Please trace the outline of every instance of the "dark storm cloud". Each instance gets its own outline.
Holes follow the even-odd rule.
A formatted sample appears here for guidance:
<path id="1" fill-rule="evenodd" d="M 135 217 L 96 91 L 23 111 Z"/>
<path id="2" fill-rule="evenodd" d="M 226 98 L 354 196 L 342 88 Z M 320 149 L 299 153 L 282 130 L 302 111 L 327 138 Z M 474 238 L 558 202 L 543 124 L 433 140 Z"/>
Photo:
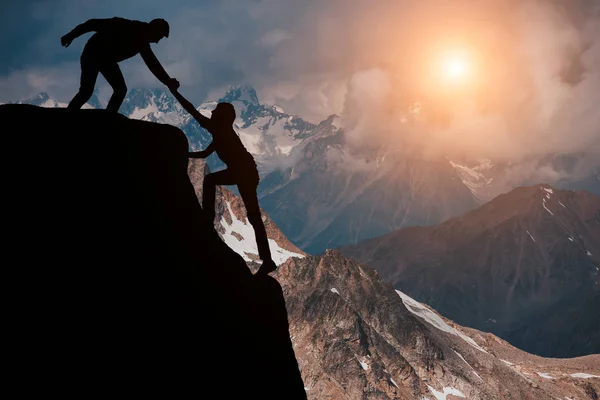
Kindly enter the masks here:
<path id="1" fill-rule="evenodd" d="M 91 33 L 80 37 L 68 48 L 61 48 L 59 38 L 77 25 L 91 18 L 109 18 L 116 15 L 128 18 L 148 21 L 157 17 L 165 18 L 171 25 L 170 37 L 153 46 L 157 55 L 170 74 L 182 81 L 182 89 L 192 93 L 188 96 L 199 102 L 212 89 L 238 82 L 251 80 L 254 71 L 263 71 L 273 45 L 280 39 L 276 34 L 261 40 L 270 30 L 270 24 L 261 20 L 261 13 L 252 15 L 252 5 L 262 7 L 261 1 L 248 2 L 240 1 L 137 1 L 58 0 L 54 1 L 28 1 L 11 3 L 6 13 L 2 12 L 2 49 L 0 69 L 0 100 L 5 101 L 29 96 L 43 89 L 66 102 L 77 86 L 77 65 L 81 51 Z M 129 87 L 160 86 L 159 82 L 149 73 L 138 56 L 121 64 Z"/>

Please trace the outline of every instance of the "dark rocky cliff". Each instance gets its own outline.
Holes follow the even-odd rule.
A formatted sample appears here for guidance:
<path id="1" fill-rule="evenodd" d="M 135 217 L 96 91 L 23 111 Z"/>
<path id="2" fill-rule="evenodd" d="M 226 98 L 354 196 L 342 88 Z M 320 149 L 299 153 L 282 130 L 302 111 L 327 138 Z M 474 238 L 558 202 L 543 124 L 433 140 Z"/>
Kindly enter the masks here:
<path id="1" fill-rule="evenodd" d="M 217 391 L 219 398 L 270 398 L 305 399 L 306 395 L 289 335 L 285 303 L 280 285 L 272 278 L 253 277 L 243 259 L 225 245 L 205 218 L 187 173 L 187 140 L 182 132 L 172 126 L 133 120 L 101 110 L 46 109 L 28 105 L 1 105 L 0 112 L 3 139 L 4 255 L 3 280 L 7 299 L 3 330 L 5 334 L 5 359 L 11 372 L 7 377 L 23 394 L 59 393 L 66 397 L 94 394 L 160 395 L 174 397 L 177 392 L 201 396 Z"/>

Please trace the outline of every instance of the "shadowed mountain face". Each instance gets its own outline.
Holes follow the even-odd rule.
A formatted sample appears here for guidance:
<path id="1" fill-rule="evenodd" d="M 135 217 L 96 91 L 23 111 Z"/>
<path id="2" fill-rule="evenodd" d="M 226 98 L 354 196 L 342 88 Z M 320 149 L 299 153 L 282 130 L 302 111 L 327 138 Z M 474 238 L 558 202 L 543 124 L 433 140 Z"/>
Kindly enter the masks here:
<path id="1" fill-rule="evenodd" d="M 430 305 L 444 315 L 460 324 L 491 332 L 507 340 L 517 347 L 543 356 L 566 357 L 600 352 L 600 198 L 590 193 L 556 190 L 546 184 L 530 187 L 520 187 L 491 201 L 480 208 L 436 226 L 407 228 L 351 246 L 339 249 L 346 255 L 367 263 L 377 269 L 384 279 L 416 299 Z"/>
<path id="2" fill-rule="evenodd" d="M 356 243 L 406 226 L 434 224 L 474 208 L 477 203 L 471 192 L 461 181 L 450 163 L 445 159 L 433 160 L 387 148 L 373 149 L 367 157 L 363 154 L 354 154 L 348 150 L 343 132 L 339 131 L 333 135 L 310 138 L 301 150 L 303 155 L 292 169 L 267 176 L 258 188 L 262 191 L 261 202 L 269 214 L 295 244 L 307 252 L 314 254 L 349 243 Z"/>
<path id="3" fill-rule="evenodd" d="M 49 109 L 28 105 L 1 105 L 0 116 L 6 127 L 27 121 L 25 128 L 4 134 L 4 147 L 12 150 L 2 158 L 9 163 L 4 169 L 5 239 L 4 258 L 15 264 L 4 270 L 4 281 L 10 285 L 4 292 L 10 302 L 4 321 L 7 365 L 11 365 L 9 379 L 24 393 L 59 391 L 64 395 L 88 393 L 148 395 L 170 398 L 180 393 L 201 395 L 218 390 L 223 398 L 306 398 L 288 330 L 287 317 L 282 289 L 275 279 L 253 277 L 242 257 L 228 247 L 205 218 L 187 173 L 188 144 L 184 134 L 173 126 L 134 120 L 102 110 Z"/>

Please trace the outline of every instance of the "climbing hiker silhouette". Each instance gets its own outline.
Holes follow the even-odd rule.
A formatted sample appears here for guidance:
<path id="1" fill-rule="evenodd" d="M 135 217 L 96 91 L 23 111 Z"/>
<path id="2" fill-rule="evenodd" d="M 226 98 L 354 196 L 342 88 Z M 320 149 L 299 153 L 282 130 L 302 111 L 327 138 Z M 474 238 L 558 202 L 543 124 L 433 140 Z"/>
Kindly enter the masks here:
<path id="1" fill-rule="evenodd" d="M 246 149 L 232 126 L 236 116 L 235 110 L 232 104 L 223 102 L 217 104 L 216 108 L 212 111 L 210 119 L 204 116 L 176 90 L 170 90 L 185 110 L 193 116 L 200 125 L 211 133 L 213 140 L 204 150 L 187 154 L 191 158 L 206 158 L 215 151 L 221 160 L 227 165 L 227 169 L 208 174 L 204 178 L 203 185 L 202 206 L 210 222 L 215 220 L 215 195 L 217 185 L 237 185 L 240 194 L 245 206 L 248 219 L 254 229 L 258 250 L 262 263 L 257 275 L 265 275 L 276 270 L 277 266 L 272 259 L 265 227 L 263 223 L 257 197 L 256 191 L 259 181 L 259 177 L 256 164 L 253 157 Z"/>
<path id="2" fill-rule="evenodd" d="M 79 25 L 61 38 L 61 44 L 67 48 L 73 40 L 86 33 L 95 31 L 86 44 L 80 58 L 81 70 L 80 87 L 78 92 L 70 102 L 67 108 L 80 109 L 89 99 L 93 93 L 98 73 L 101 73 L 112 88 L 113 92 L 106 109 L 114 112 L 118 111 L 127 93 L 127 87 L 118 63 L 134 56 L 139 53 L 152 73 L 164 84 L 172 90 L 177 90 L 179 82 L 168 75 L 152 51 L 149 43 L 157 43 L 164 37 L 169 37 L 169 24 L 163 19 L 153 19 L 150 23 L 116 17 L 104 19 L 91 19 Z"/>

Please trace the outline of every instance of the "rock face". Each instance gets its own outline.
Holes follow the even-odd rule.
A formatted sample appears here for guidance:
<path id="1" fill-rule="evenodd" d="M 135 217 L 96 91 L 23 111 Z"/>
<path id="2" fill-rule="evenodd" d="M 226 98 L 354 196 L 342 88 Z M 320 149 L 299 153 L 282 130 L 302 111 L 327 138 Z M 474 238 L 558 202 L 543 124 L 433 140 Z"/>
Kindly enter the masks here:
<path id="1" fill-rule="evenodd" d="M 431 306 L 445 316 L 460 324 L 496 334 L 519 348 L 535 354 L 556 357 L 570 357 L 600 352 L 600 198 L 590 193 L 558 190 L 547 185 L 537 185 L 530 187 L 520 187 L 468 213 L 435 226 L 407 228 L 351 246 L 341 248 L 342 253 L 366 263 L 378 270 L 384 279 L 412 297 Z"/>
<path id="2" fill-rule="evenodd" d="M 9 284 L 4 292 L 9 301 L 3 322 L 5 338 L 4 360 L 11 367 L 7 377 L 17 390 L 34 395 L 56 391 L 68 396 L 88 393 L 145 395 L 179 397 L 176 393 L 201 395 L 218 391 L 223 398 L 307 398 L 290 338 L 282 289 L 275 279 L 253 277 L 242 257 L 230 249 L 220 238 L 210 222 L 206 221 L 187 173 L 187 140 L 180 130 L 172 126 L 133 120 L 101 110 L 48 109 L 29 105 L 1 105 L 0 112 L 5 150 L 4 187 L 4 256 L 12 266 L 5 265 L 3 281 Z M 10 127 L 27 122 L 24 128 L 13 132 Z"/>
<path id="3" fill-rule="evenodd" d="M 368 266 L 347 258 L 337 251 L 329 250 L 324 255 L 288 259 L 274 275 L 282 286 L 286 301 L 293 343 L 309 399 L 506 399 L 595 399 L 600 390 L 600 355 L 568 359 L 548 359 L 525 353 L 493 335 L 460 326 L 382 281 L 376 272 Z"/>

